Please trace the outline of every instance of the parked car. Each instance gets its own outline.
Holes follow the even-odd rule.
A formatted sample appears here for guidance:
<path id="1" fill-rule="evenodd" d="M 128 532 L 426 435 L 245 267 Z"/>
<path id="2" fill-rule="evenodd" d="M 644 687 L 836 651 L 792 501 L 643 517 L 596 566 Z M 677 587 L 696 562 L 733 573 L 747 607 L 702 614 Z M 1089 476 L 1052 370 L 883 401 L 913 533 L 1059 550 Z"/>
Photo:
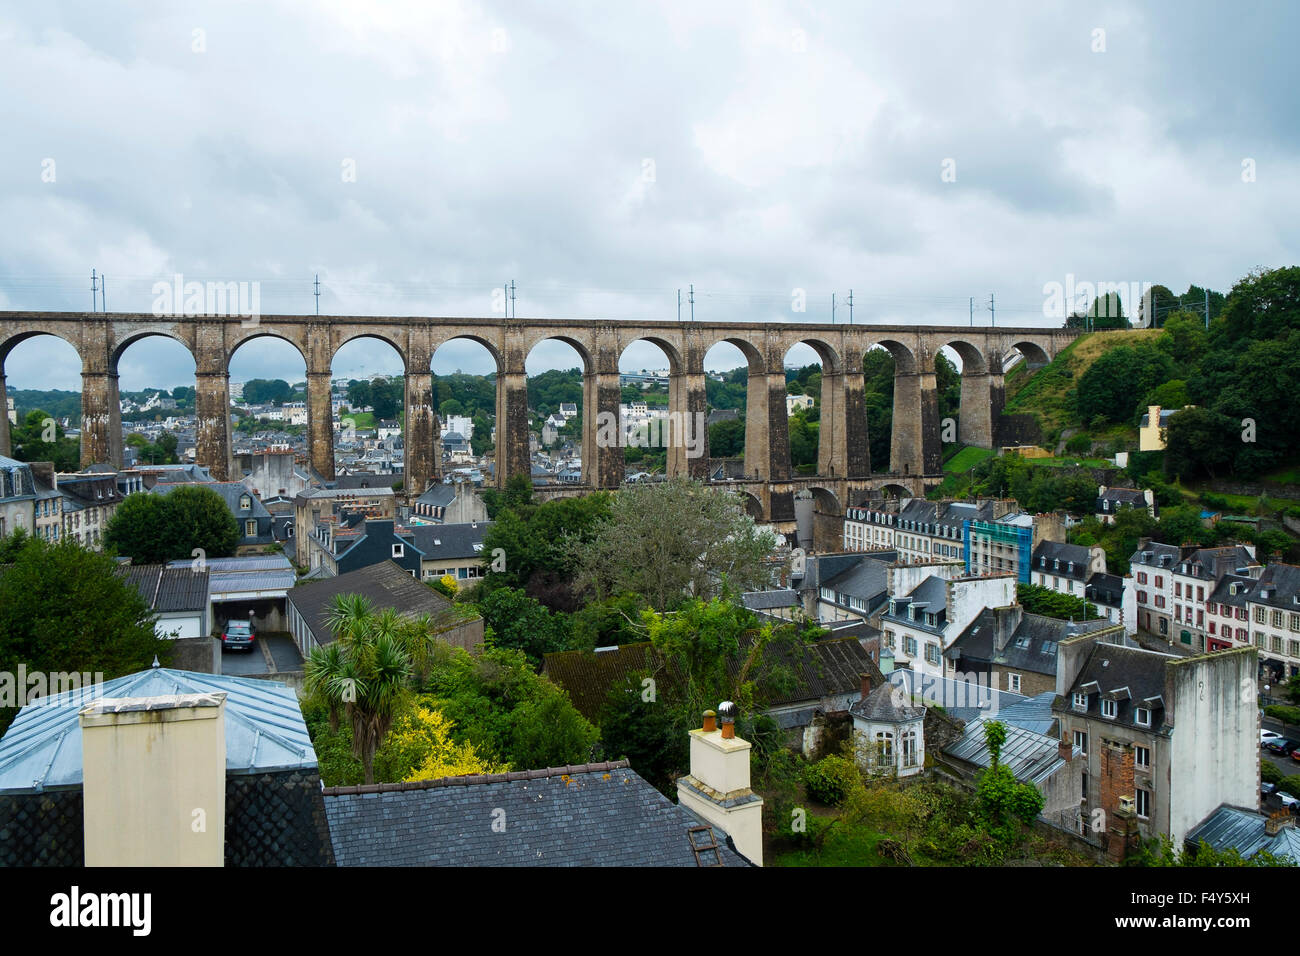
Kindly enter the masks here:
<path id="1" fill-rule="evenodd" d="M 1275 794 L 1282 806 L 1293 809 L 1300 806 L 1300 799 L 1284 791 L 1277 790 Z"/>
<path id="2" fill-rule="evenodd" d="M 1293 760 L 1300 762 L 1300 749 L 1292 750 L 1291 756 Z"/>
<path id="3" fill-rule="evenodd" d="M 1265 746 L 1270 741 L 1282 738 L 1280 733 L 1268 730 L 1260 730 L 1260 746 Z"/>
<path id="4" fill-rule="evenodd" d="M 1266 797 L 1276 792 L 1277 790 L 1277 784 L 1272 782 L 1261 782 L 1261 796 Z"/>
<path id="5" fill-rule="evenodd" d="M 1271 752 L 1282 755 L 1288 754 L 1300 745 L 1298 742 L 1279 737 L 1269 741 L 1264 746 Z"/>
<path id="6" fill-rule="evenodd" d="M 255 647 L 256 632 L 255 628 L 251 622 L 242 620 L 232 620 L 227 623 L 221 634 L 221 638 L 223 650 L 230 649 L 246 649 L 251 652 Z"/>

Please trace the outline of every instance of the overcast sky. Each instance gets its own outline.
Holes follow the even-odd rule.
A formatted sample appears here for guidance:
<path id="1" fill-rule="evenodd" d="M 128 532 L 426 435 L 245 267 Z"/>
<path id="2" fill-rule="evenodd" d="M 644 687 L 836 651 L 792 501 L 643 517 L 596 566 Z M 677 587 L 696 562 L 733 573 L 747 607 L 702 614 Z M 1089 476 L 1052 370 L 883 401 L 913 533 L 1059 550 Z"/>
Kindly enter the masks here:
<path id="1" fill-rule="evenodd" d="M 324 313 L 492 316 L 494 289 L 513 278 L 519 316 L 676 319 L 678 288 L 696 287 L 696 318 L 830 321 L 832 292 L 841 322 L 853 288 L 856 322 L 968 323 L 968 296 L 976 296 L 976 322 L 986 324 L 992 291 L 1000 324 L 1044 325 L 1044 285 L 1053 281 L 1160 282 L 1179 292 L 1193 282 L 1225 291 L 1252 267 L 1294 265 L 1300 236 L 1294 46 L 1300 27 L 1298 4 L 1048 3 L 547 2 L 71 3 L 0 3 L 0 309 L 89 309 L 91 268 L 107 273 L 110 310 L 150 311 L 159 278 L 259 282 L 261 313 L 312 311 L 312 276 L 320 274 Z M 72 348 L 43 337 L 21 344 L 6 362 L 9 388 L 80 388 Z M 192 384 L 193 362 L 178 344 L 150 338 L 123 356 L 122 388 Z M 294 349 L 263 337 L 236 354 L 231 378 L 303 376 Z M 401 371 L 394 352 L 370 341 L 349 345 L 334 364 L 337 375 Z M 485 350 L 452 342 L 436 355 L 434 371 L 489 371 Z M 529 372 L 578 364 L 566 345 L 535 349 Z M 624 369 L 664 365 L 656 348 L 636 345 L 624 354 Z M 740 365 L 739 353 L 724 345 L 709 353 L 709 368 Z M 792 311 L 794 289 L 806 290 L 807 312 Z"/>

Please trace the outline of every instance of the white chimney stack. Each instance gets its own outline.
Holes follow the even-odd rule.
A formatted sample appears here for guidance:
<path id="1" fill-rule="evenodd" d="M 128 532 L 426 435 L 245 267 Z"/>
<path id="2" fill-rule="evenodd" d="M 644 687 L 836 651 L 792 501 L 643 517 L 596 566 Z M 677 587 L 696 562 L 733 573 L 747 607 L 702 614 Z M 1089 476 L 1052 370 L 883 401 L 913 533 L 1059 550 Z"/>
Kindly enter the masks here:
<path id="1" fill-rule="evenodd" d="M 224 715 L 226 693 L 129 698 L 107 698 L 94 701 L 78 713 L 82 736 L 85 866 L 224 866 L 224 826 L 226 766 Z"/>
<path id="2" fill-rule="evenodd" d="M 718 828 L 731 837 L 738 851 L 756 865 L 762 866 L 762 800 L 750 787 L 750 743 L 734 735 L 735 705 L 728 701 L 719 705 L 717 717 L 711 711 L 704 714 L 704 728 L 690 731 L 690 774 L 678 779 L 679 803 L 705 822 Z M 721 728 L 716 727 L 720 718 Z"/>

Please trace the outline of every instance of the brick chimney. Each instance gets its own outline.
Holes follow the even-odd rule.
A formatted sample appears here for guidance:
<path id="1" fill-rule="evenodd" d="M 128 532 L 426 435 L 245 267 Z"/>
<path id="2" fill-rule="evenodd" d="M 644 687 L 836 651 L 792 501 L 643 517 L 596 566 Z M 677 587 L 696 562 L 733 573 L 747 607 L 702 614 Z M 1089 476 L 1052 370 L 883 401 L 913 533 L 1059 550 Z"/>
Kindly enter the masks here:
<path id="1" fill-rule="evenodd" d="M 872 689 L 872 676 L 866 673 L 860 673 L 860 700 L 865 701 L 869 695 Z"/>
<path id="2" fill-rule="evenodd" d="M 1067 763 L 1072 760 L 1073 743 L 1067 739 L 1063 739 L 1058 742 L 1058 753 L 1061 759 Z"/>
<path id="3" fill-rule="evenodd" d="M 702 821 L 719 829 L 732 838 L 737 850 L 755 864 L 762 866 L 762 800 L 750 787 L 750 743 L 734 735 L 735 705 L 728 701 L 719 706 L 717 716 L 723 727 L 715 730 L 710 714 L 705 715 L 704 728 L 690 731 L 690 773 L 677 780 L 679 803 Z"/>
<path id="4" fill-rule="evenodd" d="M 225 693 L 129 698 L 103 698 L 90 703 L 79 712 L 83 754 L 84 860 L 85 866 L 224 866 L 225 843 L 224 823 L 226 770 Z"/>
<path id="5" fill-rule="evenodd" d="M 1276 836 L 1281 830 L 1294 825 L 1294 819 L 1289 808 L 1285 807 L 1271 813 L 1265 823 L 1265 836 Z"/>

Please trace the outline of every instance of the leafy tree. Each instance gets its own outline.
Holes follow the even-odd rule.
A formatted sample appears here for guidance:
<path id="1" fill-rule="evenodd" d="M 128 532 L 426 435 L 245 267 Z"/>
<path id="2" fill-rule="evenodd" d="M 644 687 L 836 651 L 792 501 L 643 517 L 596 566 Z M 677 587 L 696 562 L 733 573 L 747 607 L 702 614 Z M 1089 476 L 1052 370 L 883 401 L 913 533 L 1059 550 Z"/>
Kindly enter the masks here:
<path id="1" fill-rule="evenodd" d="M 745 422 L 740 418 L 720 421 L 709 427 L 709 449 L 712 457 L 721 458 L 743 457 L 745 447 Z"/>
<path id="2" fill-rule="evenodd" d="M 522 650 L 534 668 L 540 670 L 545 653 L 567 649 L 568 621 L 516 588 L 498 587 L 479 599 L 478 608 L 486 625 L 491 628 L 492 635 L 489 641 L 492 646 Z"/>
<path id="3" fill-rule="evenodd" d="M 86 550 L 70 539 L 54 544 L 20 530 L 0 541 L 0 672 L 16 673 L 20 663 L 30 672 L 102 673 L 106 680 L 149 668 L 156 654 L 163 664 L 170 659 L 172 643 L 156 635 L 152 612 L 137 590 L 117 572 L 112 556 Z M 0 723 L 6 726 L 17 710 L 0 711 Z"/>
<path id="4" fill-rule="evenodd" d="M 1073 595 L 1065 594 L 1037 585 L 1017 583 L 1017 600 L 1026 612 L 1063 620 L 1088 620 L 1100 618 L 1095 605 Z"/>
<path id="5" fill-rule="evenodd" d="M 674 796 L 674 780 L 689 769 L 689 742 L 674 711 L 656 696 L 652 699 L 647 699 L 643 682 L 649 673 L 636 673 L 629 676 L 623 683 L 612 688 L 598 719 L 605 754 L 608 759 L 628 759 L 636 772 L 666 795 Z"/>
<path id="6" fill-rule="evenodd" d="M 456 741 L 453 736 L 454 724 L 440 711 L 437 699 L 424 695 L 413 699 L 412 705 L 396 718 L 375 761 L 376 772 L 381 781 L 412 781 L 436 779 L 452 776 L 499 773 L 505 771 L 505 766 L 479 755 L 472 743 Z"/>
<path id="7" fill-rule="evenodd" d="M 291 400 L 293 389 L 286 381 L 279 379 L 252 379 L 244 383 L 243 396 L 244 402 L 250 404 L 268 404 L 279 406 Z"/>
<path id="8" fill-rule="evenodd" d="M 1138 400 L 1157 386 L 1173 377 L 1174 365 L 1170 355 L 1153 346 L 1119 346 L 1105 352 L 1080 376 L 1076 393 L 1077 413 L 1082 421 L 1091 422 L 1096 419 L 1117 424 L 1126 424 L 1135 420 Z"/>
<path id="9" fill-rule="evenodd" d="M 166 495 L 150 493 L 134 493 L 127 496 L 117 507 L 106 525 L 103 538 L 104 546 L 120 555 L 130 557 L 137 564 L 158 563 L 171 559 L 170 507 Z"/>
<path id="10" fill-rule="evenodd" d="M 1041 792 L 1032 784 L 1019 782 L 1009 768 L 999 762 L 1001 749 L 1006 739 L 1006 726 L 999 721 L 984 721 L 985 739 L 990 751 L 990 766 L 980 774 L 977 785 L 977 800 L 987 822 L 989 832 L 1002 842 L 1011 843 L 1018 841 L 1021 825 L 1030 825 L 1042 810 L 1045 802 Z"/>
<path id="11" fill-rule="evenodd" d="M 688 597 L 706 598 L 721 593 L 725 581 L 737 589 L 752 590 L 769 585 L 772 576 L 768 560 L 775 546 L 775 535 L 756 527 L 739 496 L 720 492 L 694 481 L 678 477 L 662 482 L 632 485 L 611 499 L 608 514 L 596 520 L 587 541 L 569 534 L 565 545 L 572 558 L 578 585 L 599 600 L 611 594 L 630 592 L 643 595 L 653 609 L 666 610 Z"/>
<path id="12" fill-rule="evenodd" d="M 105 529 L 105 545 L 138 564 L 190 558 L 197 547 L 209 558 L 233 555 L 241 535 L 241 531 L 224 498 L 215 491 L 202 485 L 180 485 L 166 492 L 140 492 L 131 494 L 118 506 Z"/>
<path id="13" fill-rule="evenodd" d="M 598 601 L 589 602 L 571 615 L 572 633 L 570 649 L 593 650 L 598 647 L 615 646 L 644 640 L 644 633 L 639 629 L 641 612 L 646 606 L 644 599 L 635 594 L 627 593 Z"/>
<path id="14" fill-rule="evenodd" d="M 24 416 L 20 423 L 11 428 L 11 446 L 14 459 L 27 462 L 49 461 L 54 463 L 56 471 L 77 471 L 80 465 L 80 447 L 77 439 L 67 437 L 58 421 L 41 409 L 33 409 Z"/>
<path id="15" fill-rule="evenodd" d="M 1165 462 L 1170 474 L 1190 479 L 1205 475 L 1212 478 L 1231 469 L 1235 459 L 1234 445 L 1239 444 L 1239 424 L 1227 416 L 1207 408 L 1190 408 L 1179 412 L 1169 418 L 1166 435 Z"/>

